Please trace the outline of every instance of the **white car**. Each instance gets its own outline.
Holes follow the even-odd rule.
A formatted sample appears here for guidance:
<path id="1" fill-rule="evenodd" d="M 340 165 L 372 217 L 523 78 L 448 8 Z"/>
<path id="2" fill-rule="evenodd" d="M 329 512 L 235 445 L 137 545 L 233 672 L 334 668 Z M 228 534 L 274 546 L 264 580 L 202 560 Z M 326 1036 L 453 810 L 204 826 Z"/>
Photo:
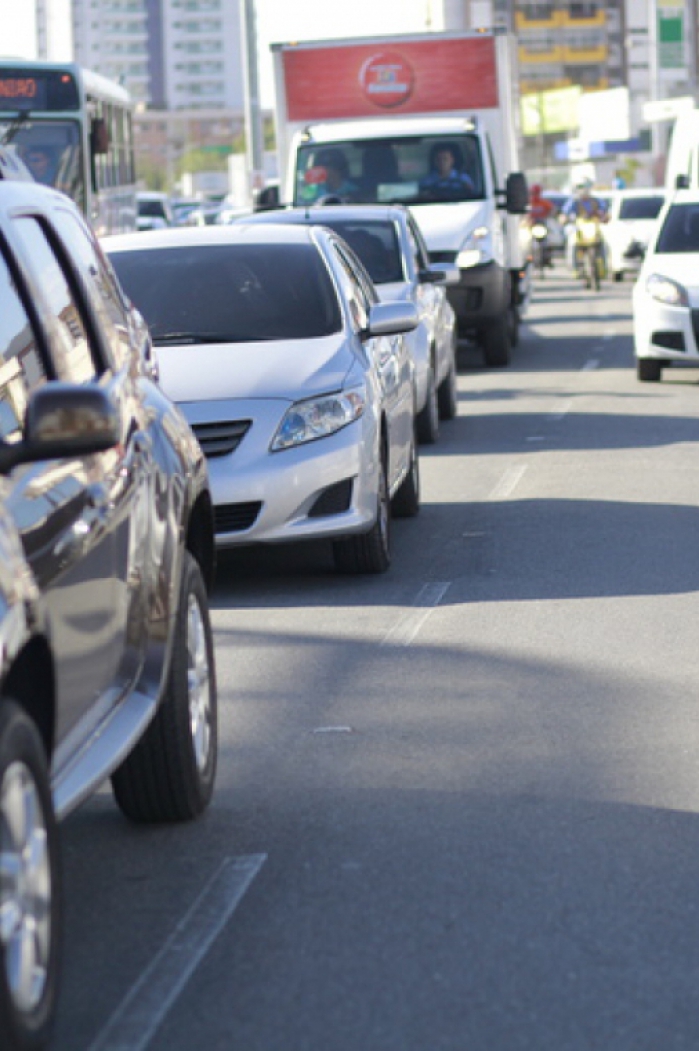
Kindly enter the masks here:
<path id="1" fill-rule="evenodd" d="M 607 252 L 607 268 L 610 276 L 617 282 L 622 281 L 625 273 L 638 273 L 658 216 L 665 200 L 665 191 L 659 188 L 619 190 L 611 199 L 608 220 L 602 230 Z"/>
<path id="2" fill-rule="evenodd" d="M 106 238 L 103 243 L 126 292 L 145 317 L 157 350 L 160 381 L 165 392 L 178 403 L 199 439 L 208 461 L 218 547 L 324 538 L 332 540 L 336 566 L 342 572 L 379 573 L 390 565 L 390 511 L 410 517 L 419 509 L 419 478 L 415 428 L 414 366 L 402 335 L 419 324 L 414 306 L 406 303 L 380 303 L 370 278 L 350 248 L 328 229 L 313 227 L 233 224 L 229 226 L 184 228 Z"/>
<path id="3" fill-rule="evenodd" d="M 456 318 L 447 298 L 445 286 L 459 284 L 459 270 L 454 264 L 432 263 L 417 223 L 408 209 L 400 205 L 347 205 L 336 204 L 259 213 L 243 222 L 286 222 L 294 224 L 321 224 L 335 231 L 352 247 L 372 278 L 381 300 L 388 302 L 412 302 L 417 310 L 421 324 L 407 337 L 415 365 L 417 397 L 417 432 L 419 441 L 430 444 L 438 439 L 439 421 L 453 418 L 457 413 Z"/>
<path id="4" fill-rule="evenodd" d="M 634 341 L 638 378 L 643 381 L 657 381 L 661 379 L 662 369 L 671 365 L 684 364 L 699 367 L 699 196 L 696 191 L 679 191 L 665 204 L 658 217 L 656 232 L 648 247 L 633 293 L 633 311 Z"/>

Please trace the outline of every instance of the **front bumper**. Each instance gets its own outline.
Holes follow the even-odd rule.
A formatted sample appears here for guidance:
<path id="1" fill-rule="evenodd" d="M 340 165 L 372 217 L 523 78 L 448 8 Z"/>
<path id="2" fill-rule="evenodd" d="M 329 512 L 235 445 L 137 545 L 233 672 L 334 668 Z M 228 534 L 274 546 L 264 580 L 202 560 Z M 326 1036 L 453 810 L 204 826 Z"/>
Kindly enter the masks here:
<path id="1" fill-rule="evenodd" d="M 673 306 L 654 301 L 644 304 L 642 309 L 634 312 L 634 341 L 636 357 L 658 360 L 682 362 L 696 366 L 699 362 L 699 309 L 686 307 Z"/>
<path id="2" fill-rule="evenodd" d="M 460 281 L 458 285 L 449 286 L 447 290 L 448 300 L 455 313 L 460 333 L 481 329 L 506 312 L 510 304 L 510 276 L 508 271 L 492 260 L 488 263 L 460 270 Z M 431 261 L 436 262 L 454 261 L 454 254 L 450 253 L 450 259 L 446 260 L 443 253 L 431 254 Z"/>

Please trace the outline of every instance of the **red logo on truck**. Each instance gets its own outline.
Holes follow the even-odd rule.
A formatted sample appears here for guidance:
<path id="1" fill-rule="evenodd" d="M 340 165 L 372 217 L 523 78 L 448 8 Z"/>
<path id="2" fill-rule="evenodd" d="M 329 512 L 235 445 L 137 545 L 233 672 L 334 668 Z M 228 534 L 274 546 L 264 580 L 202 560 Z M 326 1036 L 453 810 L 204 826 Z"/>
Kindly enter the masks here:
<path id="1" fill-rule="evenodd" d="M 410 64 L 397 52 L 385 51 L 373 55 L 363 63 L 359 75 L 359 81 L 365 95 L 372 104 L 382 108 L 395 108 L 405 103 L 412 93 L 414 82 L 414 73 Z"/>

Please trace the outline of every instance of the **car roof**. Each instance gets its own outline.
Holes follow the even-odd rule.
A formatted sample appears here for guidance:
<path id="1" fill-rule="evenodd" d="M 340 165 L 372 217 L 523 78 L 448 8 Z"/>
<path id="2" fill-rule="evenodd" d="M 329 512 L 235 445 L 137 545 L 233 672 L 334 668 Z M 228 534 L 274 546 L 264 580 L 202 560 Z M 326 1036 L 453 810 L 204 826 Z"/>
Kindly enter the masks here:
<path id="1" fill-rule="evenodd" d="M 187 227 L 178 227 L 121 234 L 102 238 L 101 243 L 107 252 L 160 249 L 167 247 L 184 248 L 237 243 L 256 244 L 268 244 L 272 239 L 275 244 L 291 244 L 308 243 L 311 239 L 309 228 L 288 224 L 247 224 L 242 221 L 226 225 Z"/>
<path id="2" fill-rule="evenodd" d="M 407 217 L 408 211 L 404 206 L 396 204 L 350 204 L 348 205 L 326 205 L 290 208 L 273 211 L 263 211 L 247 217 L 243 221 L 270 223 L 299 223 L 323 225 L 334 220 L 349 221 L 392 221 Z"/>
<path id="3" fill-rule="evenodd" d="M 0 210 L 7 210 L 19 206 L 24 206 L 28 204 L 46 211 L 57 205 L 63 205 L 64 207 L 75 208 L 73 202 L 64 194 L 51 187 L 38 183 L 33 180 L 14 179 L 2 180 L 0 182 Z"/>

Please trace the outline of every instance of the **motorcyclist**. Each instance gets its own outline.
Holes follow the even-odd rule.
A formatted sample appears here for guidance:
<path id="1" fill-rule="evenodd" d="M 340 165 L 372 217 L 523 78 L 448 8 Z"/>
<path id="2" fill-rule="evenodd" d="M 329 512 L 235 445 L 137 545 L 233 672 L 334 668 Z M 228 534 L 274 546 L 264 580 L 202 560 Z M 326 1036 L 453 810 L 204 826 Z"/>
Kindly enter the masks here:
<path id="1" fill-rule="evenodd" d="M 553 203 L 543 196 L 541 184 L 534 184 L 530 187 L 529 206 L 525 222 L 531 230 L 538 226 L 544 226 L 548 231 L 549 223 L 555 210 Z M 542 238 L 532 238 L 534 264 L 543 276 L 543 267 L 552 265 L 552 250 L 548 242 L 548 234 Z"/>
<path id="2" fill-rule="evenodd" d="M 576 185 L 574 195 L 568 199 L 561 210 L 563 216 L 567 219 L 572 221 L 588 219 L 594 221 L 599 224 L 606 221 L 608 217 L 606 205 L 592 193 L 592 182 L 588 178 Z M 577 243 L 574 248 L 574 267 L 577 277 L 581 276 L 581 259 Z M 602 238 L 599 234 L 599 252 L 603 259 Z"/>

